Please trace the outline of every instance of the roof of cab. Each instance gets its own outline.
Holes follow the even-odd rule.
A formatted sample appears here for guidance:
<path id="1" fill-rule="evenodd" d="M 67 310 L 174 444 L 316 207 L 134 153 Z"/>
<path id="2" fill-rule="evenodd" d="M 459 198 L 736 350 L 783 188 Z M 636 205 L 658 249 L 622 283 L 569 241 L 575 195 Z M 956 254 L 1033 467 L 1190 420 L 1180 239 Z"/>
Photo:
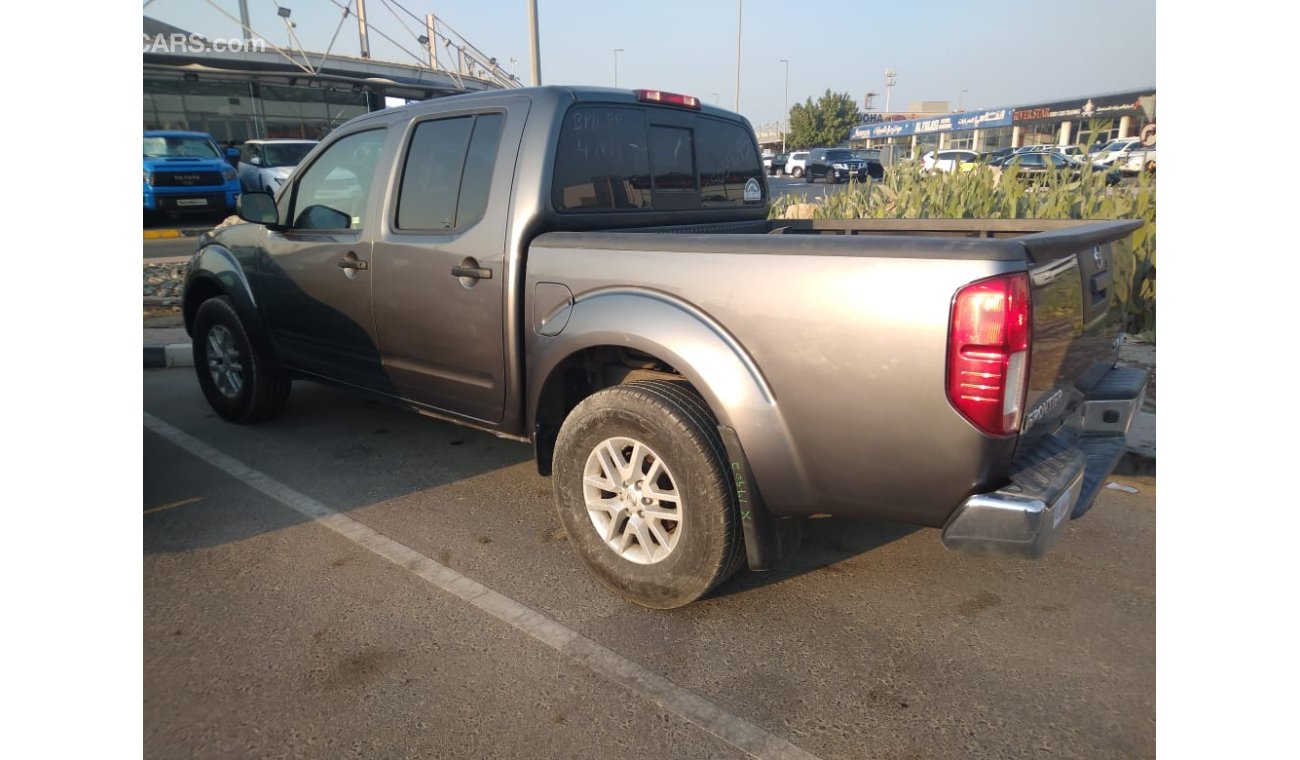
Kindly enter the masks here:
<path id="1" fill-rule="evenodd" d="M 681 106 L 663 105 L 651 102 L 639 101 L 634 90 L 581 86 L 565 86 L 550 85 L 546 86 L 484 91 L 446 96 L 376 111 L 356 117 L 352 123 L 358 123 L 399 113 L 418 115 L 437 112 L 449 108 L 458 108 L 478 102 L 491 102 L 503 97 L 522 95 L 538 100 L 548 99 L 553 101 L 623 103 L 641 105 L 649 107 L 681 109 Z M 742 115 L 706 104 L 701 100 L 698 112 L 719 117 L 748 122 Z"/>

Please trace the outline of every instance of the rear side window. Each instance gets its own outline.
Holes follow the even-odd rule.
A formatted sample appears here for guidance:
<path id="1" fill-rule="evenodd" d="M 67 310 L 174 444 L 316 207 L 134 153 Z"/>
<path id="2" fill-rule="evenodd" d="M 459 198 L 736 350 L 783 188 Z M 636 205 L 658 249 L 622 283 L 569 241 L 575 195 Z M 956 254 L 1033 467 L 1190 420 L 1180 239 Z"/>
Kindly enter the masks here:
<path id="1" fill-rule="evenodd" d="M 557 147 L 552 194 L 553 206 L 562 211 L 613 211 L 720 208 L 760 204 L 764 202 L 763 167 L 751 133 L 739 124 L 688 113 L 659 114 L 653 109 L 607 106 L 574 106 L 565 116 Z"/>
<path id="2" fill-rule="evenodd" d="M 500 139 L 502 120 L 501 114 L 485 114 L 421 122 L 416 126 L 408 151 L 402 177 L 397 208 L 396 227 L 402 230 L 454 230 L 468 228 L 482 218 L 486 208 L 492 171 Z"/>

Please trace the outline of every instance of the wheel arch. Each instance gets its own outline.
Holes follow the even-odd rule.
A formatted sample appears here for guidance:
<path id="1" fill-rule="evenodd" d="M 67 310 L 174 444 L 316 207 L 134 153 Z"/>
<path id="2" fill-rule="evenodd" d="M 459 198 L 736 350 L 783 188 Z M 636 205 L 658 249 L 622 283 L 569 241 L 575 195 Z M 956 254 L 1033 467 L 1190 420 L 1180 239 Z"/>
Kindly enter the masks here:
<path id="1" fill-rule="evenodd" d="M 250 285 L 243 269 L 236 257 L 225 247 L 214 244 L 203 247 L 196 255 L 186 278 L 182 292 L 182 316 L 187 333 L 192 336 L 195 316 L 202 303 L 211 298 L 225 296 L 229 298 L 252 340 L 270 356 L 274 355 L 272 342 L 261 317 Z"/>
<path id="2" fill-rule="evenodd" d="M 770 492 L 768 502 L 801 501 L 807 490 L 798 456 L 775 396 L 754 360 L 735 337 L 702 311 L 667 294 L 649 291 L 609 290 L 588 294 L 572 304 L 567 325 L 557 336 L 533 336 L 530 358 L 527 416 L 539 472 L 549 475 L 556 435 L 567 414 L 584 398 L 608 386 L 655 376 L 687 381 L 701 396 L 721 425 L 735 429 L 753 466 L 757 483 Z"/>

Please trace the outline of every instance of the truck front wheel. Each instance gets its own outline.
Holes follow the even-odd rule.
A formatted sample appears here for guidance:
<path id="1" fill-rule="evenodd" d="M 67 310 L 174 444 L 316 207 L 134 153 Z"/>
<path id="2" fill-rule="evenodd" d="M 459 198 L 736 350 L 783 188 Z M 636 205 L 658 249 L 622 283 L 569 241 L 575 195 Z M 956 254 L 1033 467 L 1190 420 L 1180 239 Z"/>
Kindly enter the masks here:
<path id="1" fill-rule="evenodd" d="M 273 416 L 285 405 L 291 386 L 291 380 L 253 345 L 243 321 L 228 297 L 220 296 L 203 301 L 195 314 L 192 337 L 192 353 L 200 387 L 211 407 L 224 419 L 239 423 L 259 422 Z"/>
<path id="2" fill-rule="evenodd" d="M 553 471 L 553 486 L 558 514 L 571 543 L 603 584 L 631 601 L 652 609 L 676 608 L 700 598 L 733 574 L 745 558 L 737 503 L 716 421 L 699 396 L 680 383 L 650 379 L 604 389 L 582 400 L 565 419 L 556 442 Z"/>

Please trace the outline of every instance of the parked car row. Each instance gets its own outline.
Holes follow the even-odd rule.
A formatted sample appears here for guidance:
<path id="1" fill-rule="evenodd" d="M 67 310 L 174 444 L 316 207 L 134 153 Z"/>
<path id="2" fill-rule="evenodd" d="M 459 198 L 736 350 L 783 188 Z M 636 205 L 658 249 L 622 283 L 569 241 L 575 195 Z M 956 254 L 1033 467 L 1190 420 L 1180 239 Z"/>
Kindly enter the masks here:
<path id="1" fill-rule="evenodd" d="M 313 140 L 281 139 L 250 140 L 241 147 L 222 150 L 212 136 L 203 132 L 172 130 L 152 130 L 143 132 L 143 209 L 146 216 L 179 214 L 185 212 L 234 211 L 240 192 L 259 191 L 276 192 L 297 165 L 318 142 Z"/>
<path id="2" fill-rule="evenodd" d="M 764 166 L 769 176 L 791 176 L 795 178 L 803 178 L 810 183 L 823 178 L 828 184 L 851 178 L 864 182 L 868 177 L 880 180 L 885 172 L 877 150 L 853 150 L 845 148 L 818 148 L 809 150 L 778 154 L 764 158 Z"/>

